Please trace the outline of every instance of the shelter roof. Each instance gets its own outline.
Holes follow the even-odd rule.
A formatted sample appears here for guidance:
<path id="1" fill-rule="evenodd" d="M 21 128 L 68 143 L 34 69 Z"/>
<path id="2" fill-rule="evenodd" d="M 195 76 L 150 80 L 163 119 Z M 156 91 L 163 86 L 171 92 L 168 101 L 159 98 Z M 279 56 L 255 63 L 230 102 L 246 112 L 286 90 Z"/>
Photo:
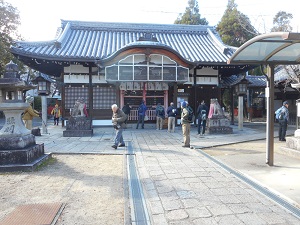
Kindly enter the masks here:
<path id="1" fill-rule="evenodd" d="M 230 59 L 227 63 L 256 64 L 273 64 L 277 65 L 290 64 L 300 64 L 300 33 L 278 32 L 274 32 L 272 33 L 260 35 L 250 40 L 237 49 L 237 50 Z"/>

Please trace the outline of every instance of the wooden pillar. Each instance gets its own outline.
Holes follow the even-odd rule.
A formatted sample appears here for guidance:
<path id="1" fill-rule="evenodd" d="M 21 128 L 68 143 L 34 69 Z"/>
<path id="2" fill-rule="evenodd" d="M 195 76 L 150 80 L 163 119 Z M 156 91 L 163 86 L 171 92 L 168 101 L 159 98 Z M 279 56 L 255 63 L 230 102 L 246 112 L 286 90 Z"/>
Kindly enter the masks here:
<path id="1" fill-rule="evenodd" d="M 61 90 L 61 114 L 63 119 L 62 120 L 62 127 L 64 127 L 65 119 L 66 121 L 66 116 L 67 116 L 65 112 L 65 85 L 62 85 Z M 64 74 L 62 73 L 61 75 L 62 79 L 60 80 L 62 80 L 62 84 L 64 84 Z"/>
<path id="2" fill-rule="evenodd" d="M 169 104 L 168 101 L 168 90 L 164 90 L 164 108 L 167 109 Z"/>
<path id="3" fill-rule="evenodd" d="M 178 87 L 177 83 L 174 83 L 173 90 L 174 88 L 173 98 L 173 102 L 176 108 L 177 108 L 177 101 L 178 91 Z"/>
<path id="4" fill-rule="evenodd" d="M 196 79 L 196 75 L 197 69 L 195 68 L 193 72 L 194 73 L 193 76 L 193 81 L 194 97 L 194 112 L 196 112 L 197 106 L 197 90 L 196 86 L 197 88 L 196 83 L 197 85 Z M 195 122 L 194 120 L 194 124 L 196 124 L 196 121 Z M 196 118 L 195 116 L 195 121 L 196 119 Z"/>
<path id="5" fill-rule="evenodd" d="M 142 95 L 144 102 L 145 100 L 145 104 L 147 104 L 146 101 L 146 82 L 143 82 L 143 97 Z"/>
<path id="6" fill-rule="evenodd" d="M 176 109 L 177 107 L 177 103 L 178 91 L 178 87 L 177 83 L 174 83 L 173 90 L 173 102 Z M 175 117 L 175 126 L 176 126 L 178 125 L 177 120 L 177 118 L 181 115 Z"/>
<path id="7" fill-rule="evenodd" d="M 92 67 L 90 64 L 89 69 L 89 84 L 88 93 L 89 99 L 88 97 L 89 107 L 89 117 L 92 121 L 93 115 L 93 92 L 92 77 Z"/>
<path id="8" fill-rule="evenodd" d="M 120 106 L 118 106 L 122 109 L 125 104 L 124 97 L 124 90 L 120 90 L 119 94 L 120 96 Z"/>

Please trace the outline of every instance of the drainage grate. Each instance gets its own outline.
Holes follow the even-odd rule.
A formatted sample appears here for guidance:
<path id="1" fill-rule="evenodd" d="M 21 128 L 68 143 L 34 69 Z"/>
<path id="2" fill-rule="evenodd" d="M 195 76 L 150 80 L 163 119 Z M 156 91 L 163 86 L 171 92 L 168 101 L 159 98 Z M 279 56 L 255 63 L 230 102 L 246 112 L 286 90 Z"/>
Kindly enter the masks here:
<path id="1" fill-rule="evenodd" d="M 4 218 L 4 220 L 0 221 L 0 225 L 39 225 L 43 224 L 44 225 L 50 225 L 53 223 L 55 218 L 56 218 L 57 214 L 61 212 L 62 203 L 51 203 L 49 204 L 35 204 L 23 205 L 19 206 L 13 211 Z"/>
<path id="2" fill-rule="evenodd" d="M 213 157 L 209 155 L 203 151 L 199 149 L 197 149 L 197 151 L 217 164 L 229 172 L 248 184 L 263 194 L 268 197 L 275 202 L 283 207 L 287 210 L 294 214 L 296 217 L 300 218 L 300 209 L 296 207 L 279 196 L 275 194 L 269 190 L 250 179 L 245 176 L 237 171 L 229 167 L 223 163 L 219 161 Z"/>
<path id="3" fill-rule="evenodd" d="M 132 223 L 138 225 L 144 225 L 151 224 L 150 221 L 145 201 L 142 190 L 137 171 L 134 152 L 133 153 L 133 148 L 130 141 L 129 143 L 128 141 L 128 147 L 127 164 L 128 174 L 129 188 L 131 199 L 132 219 Z"/>

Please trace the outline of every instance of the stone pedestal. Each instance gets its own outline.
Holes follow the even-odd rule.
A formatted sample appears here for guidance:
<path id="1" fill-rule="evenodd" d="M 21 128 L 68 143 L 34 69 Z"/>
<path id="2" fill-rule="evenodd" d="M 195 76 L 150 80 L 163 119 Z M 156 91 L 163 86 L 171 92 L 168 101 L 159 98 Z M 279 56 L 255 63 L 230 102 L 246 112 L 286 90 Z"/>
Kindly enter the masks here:
<path id="1" fill-rule="evenodd" d="M 16 164 L 14 165 L 21 164 L 26 164 L 31 163 L 40 157 L 44 155 L 44 145 L 42 144 L 36 144 L 34 145 L 26 148 L 10 150 L 0 150 L 0 165 L 11 165 Z"/>
<path id="2" fill-rule="evenodd" d="M 286 147 L 281 147 L 280 151 L 285 152 L 283 153 L 292 157 L 300 159 L 300 137 L 286 137 Z"/>
<path id="3" fill-rule="evenodd" d="M 21 113 L 30 105 L 27 103 L 0 103 L 0 107 L 3 111 L 5 115 L 5 123 L 3 127 L 0 131 L 0 172 L 25 171 L 31 171 L 49 157 L 52 155 L 50 154 L 44 154 L 44 144 L 36 144 L 35 137 L 36 136 L 32 135 L 30 130 L 26 129 L 21 120 Z"/>
<path id="4" fill-rule="evenodd" d="M 213 117 L 214 118 L 209 118 L 207 121 L 207 128 L 209 133 L 214 134 L 232 134 L 233 132 L 232 126 L 231 128 L 230 126 L 230 122 L 227 118 L 223 118 Z"/>
<path id="5" fill-rule="evenodd" d="M 26 134 L 28 135 L 1 135 L 0 138 L 0 151 L 3 150 L 13 150 L 25 148 L 32 146 L 36 144 L 34 135 L 30 134 Z"/>
<path id="6" fill-rule="evenodd" d="M 85 117 L 81 117 L 81 116 L 79 117 L 70 117 L 66 124 L 66 129 L 67 130 L 63 131 L 63 137 L 88 137 L 93 135 L 92 122 L 91 120 Z"/>

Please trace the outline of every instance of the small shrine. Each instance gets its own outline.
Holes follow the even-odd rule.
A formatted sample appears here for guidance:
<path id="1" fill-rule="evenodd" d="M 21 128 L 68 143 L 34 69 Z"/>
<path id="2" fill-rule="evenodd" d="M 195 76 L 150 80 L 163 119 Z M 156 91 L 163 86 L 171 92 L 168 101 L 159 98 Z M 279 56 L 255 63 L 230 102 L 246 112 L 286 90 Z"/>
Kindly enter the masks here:
<path id="1" fill-rule="evenodd" d="M 66 125 L 66 129 L 63 133 L 63 137 L 84 137 L 93 136 L 92 121 L 88 116 L 87 110 L 86 108 L 86 104 L 83 98 L 80 98 L 76 100 L 76 101 L 73 108 L 71 109 L 70 113 L 70 117 Z"/>
<path id="2" fill-rule="evenodd" d="M 29 107 L 29 104 L 24 102 L 23 92 L 37 87 L 27 84 L 27 82 L 21 80 L 18 71 L 18 66 L 11 61 L 5 66 L 6 71 L 0 79 L 0 108 L 3 112 L 5 116 L 5 123 L 0 132 L 0 172 L 14 171 L 32 170 L 44 160 L 48 158 L 52 154 L 44 154 L 44 144 L 36 144 L 35 136 L 31 134 L 31 131 L 25 128 L 23 121 L 21 119 L 21 115 L 25 109 Z"/>
<path id="3" fill-rule="evenodd" d="M 207 126 L 209 133 L 214 134 L 232 134 L 233 132 L 232 126 L 231 128 L 229 119 L 225 116 L 224 112 L 218 102 L 218 99 L 211 99 L 210 102 L 210 107 L 208 117 L 208 122 Z"/>

